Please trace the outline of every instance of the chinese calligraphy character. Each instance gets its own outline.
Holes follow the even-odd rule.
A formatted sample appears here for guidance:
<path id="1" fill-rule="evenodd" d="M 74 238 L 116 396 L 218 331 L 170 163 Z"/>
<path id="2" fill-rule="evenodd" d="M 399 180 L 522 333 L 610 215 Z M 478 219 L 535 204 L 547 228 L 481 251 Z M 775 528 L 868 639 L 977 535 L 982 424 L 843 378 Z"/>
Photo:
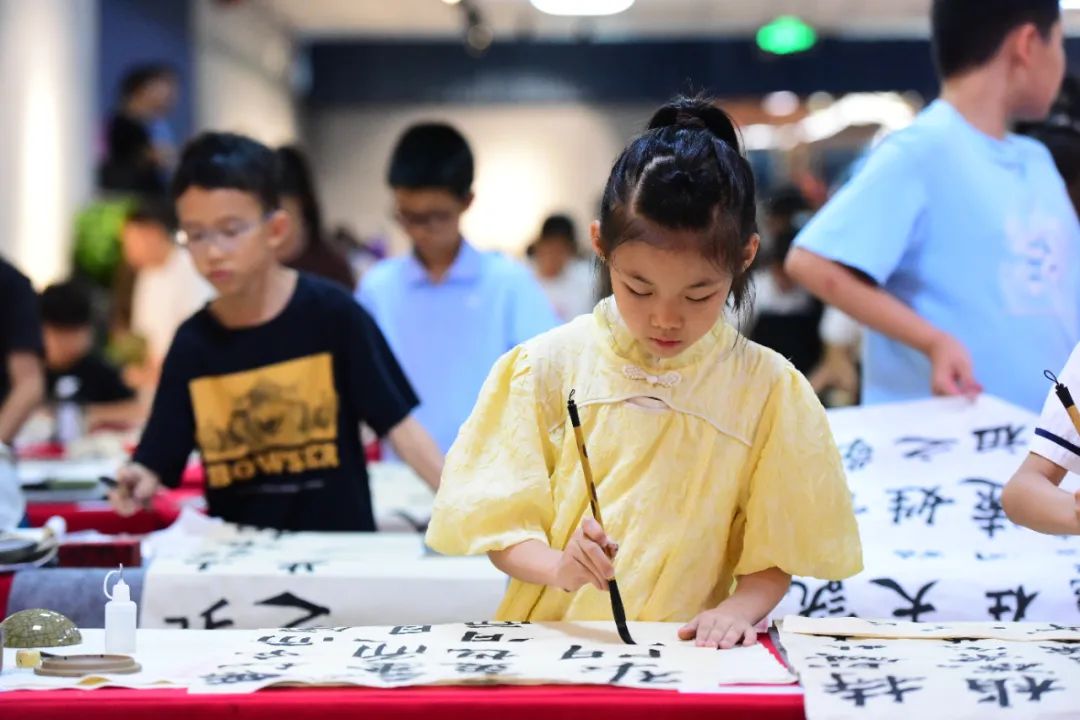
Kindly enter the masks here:
<path id="1" fill-rule="evenodd" d="M 909 595 L 896 581 L 888 578 L 871 579 L 872 583 L 892 590 L 907 602 L 909 606 L 899 608 L 893 611 L 893 616 L 899 618 L 909 618 L 914 622 L 919 622 L 921 615 L 936 611 L 936 607 L 932 604 L 923 601 L 925 596 L 938 581 L 931 581 L 919 589 L 914 596 Z"/>
<path id="2" fill-rule="evenodd" d="M 989 607 L 988 611 L 995 620 L 1005 619 L 1013 621 L 1020 621 L 1024 619 L 1028 606 L 1040 593 L 1034 592 L 1028 595 L 1021 584 L 1016 590 L 988 591 L 985 594 L 988 599 L 994 600 L 994 604 Z M 1011 598 L 1015 600 L 1015 605 L 1005 602 L 1005 598 Z M 1013 617 L 1007 618 L 1003 617 L 1011 612 Z"/>
<path id="3" fill-rule="evenodd" d="M 494 676 L 503 674 L 507 672 L 509 665 L 497 663 L 462 663 L 460 662 L 455 665 L 456 672 L 464 674 L 481 674 L 489 676 Z"/>
<path id="4" fill-rule="evenodd" d="M 852 442 L 840 448 L 845 466 L 848 472 L 852 472 L 860 470 L 867 466 L 873 460 L 873 450 L 871 446 L 861 439 L 857 439 Z"/>
<path id="5" fill-rule="evenodd" d="M 911 446 L 904 453 L 903 458 L 908 459 L 919 459 L 927 462 L 931 460 L 934 455 L 945 453 L 951 450 L 958 442 L 953 439 L 937 439 L 911 436 L 898 439 L 895 444 Z"/>
<path id="6" fill-rule="evenodd" d="M 899 525 L 903 519 L 907 520 L 917 517 L 924 517 L 926 526 L 933 526 L 937 509 L 943 505 L 953 504 L 955 500 L 941 496 L 939 486 L 933 487 L 908 487 L 893 489 L 887 491 L 892 494 L 889 509 L 893 516 L 893 525 Z"/>
<path id="7" fill-rule="evenodd" d="M 229 605 L 228 601 L 223 598 L 199 614 L 203 619 L 203 628 L 209 630 L 218 629 L 233 626 L 235 621 L 225 619 L 215 619 L 214 615 L 217 611 L 221 610 Z M 165 623 L 179 626 L 182 629 L 187 629 L 191 626 L 188 617 L 169 617 L 164 619 Z"/>
<path id="8" fill-rule="evenodd" d="M 271 646 L 286 647 L 312 646 L 312 637 L 309 635 L 285 635 L 281 636 L 269 635 L 258 638 L 258 642 Z"/>
<path id="9" fill-rule="evenodd" d="M 1006 517 L 1000 499 L 1003 485 L 992 480 L 973 478 L 962 481 L 962 483 L 977 486 L 982 486 L 983 490 L 977 490 L 978 499 L 973 512 L 972 519 L 987 536 L 992 539 L 997 531 L 1005 529 L 1006 525 L 1003 521 Z"/>
<path id="10" fill-rule="evenodd" d="M 401 625 L 392 628 L 389 634 L 392 635 L 400 635 L 419 634 L 430 633 L 432 626 L 430 625 Z"/>
<path id="11" fill-rule="evenodd" d="M 646 684 L 669 684 L 678 682 L 678 678 L 670 676 L 678 675 L 678 671 L 654 672 L 648 669 L 656 666 L 651 664 L 636 664 L 632 662 L 625 662 L 617 666 L 588 666 L 584 667 L 584 672 L 614 672 L 608 682 L 612 684 L 617 684 L 624 679 L 633 670 L 639 671 L 638 682 Z"/>
<path id="12" fill-rule="evenodd" d="M 1019 439 L 1020 434 L 1024 431 L 1024 426 L 1005 425 L 996 427 L 974 430 L 973 433 L 977 441 L 976 451 L 980 453 L 1002 448 L 1013 454 L 1016 447 L 1025 445 Z"/>
<path id="13" fill-rule="evenodd" d="M 968 690 L 984 696 L 977 702 L 982 703 L 993 703 L 1003 708 L 1011 707 L 1008 688 L 1006 679 L 986 680 L 968 679 Z M 1064 689 L 1052 686 L 1057 682 L 1054 678 L 1039 681 L 1029 676 L 1023 676 L 1023 681 L 1015 683 L 1012 689 L 1014 693 L 1028 695 L 1028 702 L 1040 702 L 1043 695 L 1049 692 L 1060 691 Z"/>
<path id="14" fill-rule="evenodd" d="M 281 649 L 258 653 L 253 656 L 255 660 L 264 661 L 275 659 L 279 659 L 287 657 L 298 657 L 300 654 Z"/>
<path id="15" fill-rule="evenodd" d="M 1069 644 L 1062 643 L 1058 645 L 1040 645 L 1040 648 L 1052 654 L 1059 655 L 1080 664 L 1080 644 L 1069 643 Z"/>
<path id="16" fill-rule="evenodd" d="M 845 604 L 844 586 L 842 581 L 829 581 L 819 586 L 811 594 L 809 583 L 803 580 L 792 580 L 790 592 L 801 592 L 799 615 L 806 617 L 812 617 L 826 615 L 848 615 Z"/>
<path id="17" fill-rule="evenodd" d="M 880 669 L 882 665 L 889 665 L 899 661 L 894 658 L 886 658 L 878 656 L 864 655 L 844 655 L 819 652 L 814 655 L 826 664 L 829 668 L 850 670 L 854 669 Z M 809 665 L 817 668 L 824 667 L 821 665 Z"/>
<path id="18" fill-rule="evenodd" d="M 280 677 L 280 675 L 269 673 L 247 672 L 225 672 L 227 673 L 212 674 L 201 677 L 209 685 L 222 685 L 253 682 L 259 682 Z"/>
<path id="19" fill-rule="evenodd" d="M 314 618 L 330 614 L 330 609 L 304 600 L 289 592 L 285 592 L 276 596 L 256 602 L 257 605 L 294 608 L 304 611 L 306 614 L 288 623 L 282 625 L 286 628 L 291 628 L 309 623 Z"/>
<path id="20" fill-rule="evenodd" d="M 374 663 L 360 669 L 365 672 L 377 675 L 380 679 L 392 683 L 408 683 L 422 676 L 421 672 L 411 664 L 406 662 L 384 662 L 380 663 Z"/>
<path id="21" fill-rule="evenodd" d="M 309 574 L 314 573 L 314 566 L 322 563 L 318 561 L 304 561 L 300 562 L 284 563 L 279 565 L 279 569 L 286 570 L 291 574 L 296 574 L 302 570 Z"/>
<path id="22" fill-rule="evenodd" d="M 390 657 L 401 659 L 420 656 L 426 653 L 427 647 L 423 645 L 419 645 L 412 649 L 407 646 L 400 646 L 395 650 L 391 651 L 387 649 L 387 643 L 381 643 L 375 646 L 374 641 L 366 640 L 360 640 L 363 644 L 354 652 L 353 657 L 362 659 L 383 658 Z"/>
<path id="23" fill-rule="evenodd" d="M 486 660 L 493 661 L 500 661 L 515 657 L 510 650 L 469 649 L 448 649 L 447 652 L 451 654 L 456 654 L 458 659 Z"/>
<path id="24" fill-rule="evenodd" d="M 852 702 L 857 707 L 864 707 L 869 699 L 876 697 L 891 697 L 894 703 L 902 704 L 905 694 L 921 690 L 923 686 L 915 684 L 926 679 L 921 677 L 909 678 L 899 678 L 892 675 L 888 675 L 880 679 L 846 681 L 842 673 L 830 673 L 833 681 L 825 685 L 823 689 L 828 694 L 837 695 L 842 699 Z"/>
<path id="25" fill-rule="evenodd" d="M 499 642 L 503 641 L 504 634 L 500 633 L 486 634 L 482 634 L 475 631 L 468 631 L 463 635 L 462 642 Z M 507 642 L 526 642 L 529 638 L 510 638 Z"/>

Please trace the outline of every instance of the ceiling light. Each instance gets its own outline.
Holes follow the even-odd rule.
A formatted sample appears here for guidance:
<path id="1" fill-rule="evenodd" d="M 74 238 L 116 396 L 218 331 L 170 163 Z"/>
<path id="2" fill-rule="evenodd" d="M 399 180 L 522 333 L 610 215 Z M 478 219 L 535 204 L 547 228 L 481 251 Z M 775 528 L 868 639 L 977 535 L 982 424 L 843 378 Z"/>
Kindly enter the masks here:
<path id="1" fill-rule="evenodd" d="M 459 4 L 462 0 L 443 0 L 444 3 L 448 5 L 455 5 Z"/>
<path id="2" fill-rule="evenodd" d="M 1060 4 L 1062 10 L 1071 11 L 1080 10 L 1080 0 L 1062 0 Z"/>
<path id="3" fill-rule="evenodd" d="M 565 16 L 601 16 L 618 14 L 628 9 L 634 4 L 634 0 L 531 0 L 532 5 L 537 9 L 547 14 Z"/>

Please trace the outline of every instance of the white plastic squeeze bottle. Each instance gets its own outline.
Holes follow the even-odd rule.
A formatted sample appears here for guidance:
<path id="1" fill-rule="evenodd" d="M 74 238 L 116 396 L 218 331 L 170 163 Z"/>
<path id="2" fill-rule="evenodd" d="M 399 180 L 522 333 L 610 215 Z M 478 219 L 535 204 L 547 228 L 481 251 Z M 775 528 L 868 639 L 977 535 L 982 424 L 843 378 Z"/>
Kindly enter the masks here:
<path id="1" fill-rule="evenodd" d="M 121 563 L 119 570 L 109 572 L 105 577 L 103 587 L 104 593 L 109 600 L 105 606 L 105 648 L 107 653 L 133 653 L 136 648 L 137 607 L 130 597 L 130 588 L 122 579 L 123 566 Z M 109 577 L 118 573 L 120 577 L 114 586 L 111 595 L 108 588 Z"/>

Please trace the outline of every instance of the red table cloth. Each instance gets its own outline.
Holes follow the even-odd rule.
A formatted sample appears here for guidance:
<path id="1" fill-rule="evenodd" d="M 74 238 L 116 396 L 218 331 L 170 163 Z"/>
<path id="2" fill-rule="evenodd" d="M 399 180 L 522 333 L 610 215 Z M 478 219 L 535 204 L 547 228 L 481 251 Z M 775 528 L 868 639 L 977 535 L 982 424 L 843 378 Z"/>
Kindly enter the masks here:
<path id="1" fill-rule="evenodd" d="M 392 690 L 358 688 L 276 689 L 248 695 L 190 695 L 182 690 L 16 691 L 0 695 L 4 716 L 24 720 L 32 718 L 92 720 L 189 720 L 353 720 L 366 717 L 382 720 L 691 720 L 712 717 L 728 720 L 802 720 L 804 716 L 802 695 L 730 694 L 704 695 L 598 687 L 539 687 L 441 688 L 415 688 Z"/>

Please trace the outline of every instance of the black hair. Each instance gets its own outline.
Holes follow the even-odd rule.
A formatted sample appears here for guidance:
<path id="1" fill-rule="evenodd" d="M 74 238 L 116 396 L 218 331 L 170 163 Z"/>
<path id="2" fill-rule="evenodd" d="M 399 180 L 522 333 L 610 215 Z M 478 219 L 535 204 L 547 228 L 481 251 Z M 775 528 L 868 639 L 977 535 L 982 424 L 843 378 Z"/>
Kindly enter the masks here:
<path id="1" fill-rule="evenodd" d="M 568 216 L 563 214 L 556 214 L 548 217 L 543 222 L 540 233 L 540 237 L 559 236 L 566 237 L 576 243 L 576 229 L 574 221 Z"/>
<path id="2" fill-rule="evenodd" d="M 164 199 L 152 197 L 146 197 L 137 200 L 129 209 L 125 218 L 127 222 L 159 225 L 166 231 L 171 233 L 176 230 L 178 225 L 173 205 L 174 204 Z"/>
<path id="3" fill-rule="evenodd" d="M 580 250 L 577 243 L 575 223 L 568 215 L 556 214 L 547 217 L 542 224 L 539 237 L 526 248 L 527 257 L 534 257 L 537 246 L 542 242 L 554 241 L 564 243 L 571 254 L 576 255 Z"/>
<path id="4" fill-rule="evenodd" d="M 40 306 L 43 323 L 48 326 L 71 329 L 77 329 L 92 326 L 92 303 L 90 293 L 85 285 L 75 280 L 70 280 L 48 286 L 40 295 Z"/>
<path id="5" fill-rule="evenodd" d="M 799 214 L 809 210 L 809 206 L 803 194 L 796 186 L 783 186 L 773 191 L 765 202 L 765 210 L 768 215 L 781 217 L 792 218 Z"/>
<path id="6" fill-rule="evenodd" d="M 1045 40 L 1049 38 L 1055 25 L 1061 18 L 1059 0 L 934 0 L 932 10 L 932 46 L 935 63 L 942 78 L 949 78 L 987 63 L 995 56 L 1010 33 L 1026 24 L 1034 24 Z"/>
<path id="7" fill-rule="evenodd" d="M 171 66 L 164 63 L 150 63 L 132 67 L 124 76 L 120 84 L 120 93 L 122 100 L 126 101 L 130 99 L 147 85 L 161 79 L 173 80 L 177 79 L 177 71 Z"/>
<path id="8" fill-rule="evenodd" d="M 276 152 L 279 166 L 280 195 L 296 197 L 300 203 L 302 218 L 309 243 L 322 242 L 323 236 L 322 214 L 310 165 L 301 149 L 293 144 L 278 148 Z"/>
<path id="9" fill-rule="evenodd" d="M 743 265 L 743 250 L 757 230 L 754 179 L 750 165 L 741 152 L 741 146 L 733 120 L 709 99 L 679 97 L 657 111 L 649 122 L 647 131 L 633 140 L 614 163 L 602 200 L 600 222 L 600 246 L 605 259 L 621 244 L 639 239 L 640 229 L 633 220 L 637 216 L 668 229 L 698 231 L 701 239 L 695 248 L 709 260 L 732 275 L 731 305 L 738 311 L 750 300 L 749 277 Z"/>
<path id="10" fill-rule="evenodd" d="M 465 198 L 471 193 L 474 176 L 474 161 L 472 152 L 465 138 L 452 126 L 441 123 L 422 123 L 410 127 L 399 139 L 392 154 L 387 175 L 388 184 L 393 188 L 422 189 L 440 189 L 448 191 L 459 198 Z"/>
<path id="11" fill-rule="evenodd" d="M 769 256 L 772 263 L 782 265 L 794 244 L 798 231 L 794 229 L 787 229 L 777 234 L 773 239 L 772 245 Z"/>
<path id="12" fill-rule="evenodd" d="M 266 212 L 274 211 L 280 207 L 279 187 L 279 168 L 275 153 L 266 146 L 250 138 L 238 134 L 210 132 L 199 135 L 184 147 L 172 184 L 172 198 L 176 199 L 192 186 L 208 189 L 231 189 L 249 193 L 256 197 Z"/>

